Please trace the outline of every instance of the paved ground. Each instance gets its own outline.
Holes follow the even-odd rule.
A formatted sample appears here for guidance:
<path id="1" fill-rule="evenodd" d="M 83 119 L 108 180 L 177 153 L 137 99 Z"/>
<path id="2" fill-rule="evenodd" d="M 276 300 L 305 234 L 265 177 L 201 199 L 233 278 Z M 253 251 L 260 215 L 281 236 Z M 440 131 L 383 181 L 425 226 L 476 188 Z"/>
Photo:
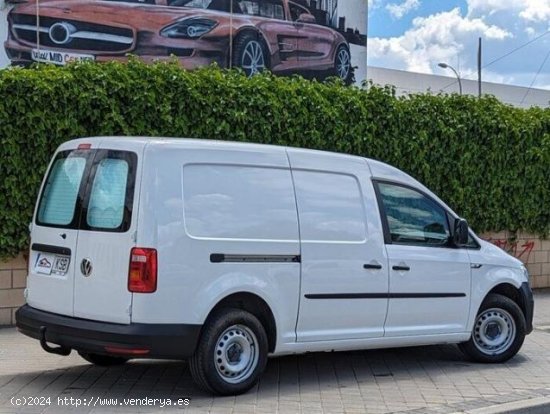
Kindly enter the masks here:
<path id="1" fill-rule="evenodd" d="M 60 357 L 43 352 L 37 342 L 17 333 L 14 328 L 0 329 L 0 412 L 51 413 L 76 412 L 81 413 L 181 411 L 183 407 L 188 412 L 235 413 L 299 412 L 311 414 L 319 412 L 380 413 L 396 412 L 419 413 L 451 413 L 508 402 L 550 395 L 550 291 L 536 293 L 535 331 L 528 336 L 520 354 L 508 363 L 499 366 L 469 363 L 454 346 L 444 346 L 297 356 L 272 359 L 258 387 L 244 396 L 214 398 L 194 388 L 186 363 L 180 362 L 136 361 L 121 367 L 106 369 L 89 365 L 73 353 L 68 357 Z M 141 399 L 128 406 L 128 399 Z M 158 399 L 154 404 L 144 398 Z"/>

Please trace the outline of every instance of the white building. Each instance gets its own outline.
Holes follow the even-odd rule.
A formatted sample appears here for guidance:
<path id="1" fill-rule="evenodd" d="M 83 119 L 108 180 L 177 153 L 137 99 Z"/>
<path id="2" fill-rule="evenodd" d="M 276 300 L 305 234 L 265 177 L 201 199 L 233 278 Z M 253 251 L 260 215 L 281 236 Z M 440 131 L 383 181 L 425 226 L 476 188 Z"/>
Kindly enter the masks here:
<path id="1" fill-rule="evenodd" d="M 424 74 L 391 69 L 367 66 L 367 78 L 372 80 L 374 84 L 383 86 L 386 85 L 392 85 L 396 87 L 396 94 L 401 95 L 412 93 L 417 93 L 430 91 L 435 94 L 440 93 L 459 93 L 459 86 L 456 77 L 452 77 Z M 550 107 L 550 90 L 535 89 L 531 88 L 487 82 L 482 82 L 482 93 L 493 95 L 503 102 L 520 107 L 528 107 L 533 106 Z M 477 80 L 470 80 L 462 79 L 461 81 L 464 94 L 478 96 L 478 84 Z"/>

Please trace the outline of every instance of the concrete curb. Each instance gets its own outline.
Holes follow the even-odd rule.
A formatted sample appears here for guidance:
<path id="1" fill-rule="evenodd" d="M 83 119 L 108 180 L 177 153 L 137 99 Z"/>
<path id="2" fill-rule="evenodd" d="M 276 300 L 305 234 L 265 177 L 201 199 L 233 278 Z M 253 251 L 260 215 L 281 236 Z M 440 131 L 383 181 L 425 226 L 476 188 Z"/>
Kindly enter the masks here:
<path id="1" fill-rule="evenodd" d="M 479 408 L 463 411 L 458 411 L 452 414 L 545 414 L 550 413 L 550 397 L 544 396 L 546 397 L 538 397 L 500 404 L 487 407 Z"/>

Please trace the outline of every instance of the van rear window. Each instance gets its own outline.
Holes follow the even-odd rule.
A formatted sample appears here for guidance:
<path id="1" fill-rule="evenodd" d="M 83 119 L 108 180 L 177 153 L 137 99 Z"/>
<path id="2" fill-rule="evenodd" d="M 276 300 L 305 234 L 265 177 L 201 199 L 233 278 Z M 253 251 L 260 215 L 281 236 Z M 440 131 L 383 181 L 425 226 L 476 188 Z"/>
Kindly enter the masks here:
<path id="1" fill-rule="evenodd" d="M 73 221 L 78 193 L 82 179 L 86 164 L 86 158 L 74 156 L 75 157 L 60 158 L 56 159 L 53 164 L 42 194 L 42 197 L 39 205 L 38 220 L 41 224 L 67 226 Z"/>
<path id="2" fill-rule="evenodd" d="M 105 149 L 89 150 L 72 150 L 59 152 L 51 167 L 41 195 L 35 224 L 50 227 L 113 232 L 124 232 L 129 229 L 131 221 L 137 160 L 137 156 L 134 152 Z"/>
<path id="3" fill-rule="evenodd" d="M 117 159 L 105 158 L 99 162 L 90 194 L 90 199 L 87 214 L 87 224 L 91 227 L 110 229 L 118 228 L 122 222 L 124 214 L 125 198 L 129 166 L 127 161 L 122 159 Z"/>

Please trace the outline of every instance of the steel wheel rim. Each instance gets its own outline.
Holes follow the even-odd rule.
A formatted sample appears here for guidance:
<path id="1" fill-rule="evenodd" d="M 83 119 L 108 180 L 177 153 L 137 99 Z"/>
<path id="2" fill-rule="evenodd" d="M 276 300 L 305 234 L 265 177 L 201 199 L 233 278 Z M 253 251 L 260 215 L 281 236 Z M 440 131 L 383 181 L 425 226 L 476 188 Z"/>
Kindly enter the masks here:
<path id="1" fill-rule="evenodd" d="M 254 75 L 264 70 L 265 68 L 265 62 L 263 50 L 262 45 L 257 41 L 249 41 L 246 45 L 243 54 L 241 62 L 241 66 L 245 71 L 248 76 Z"/>
<path id="2" fill-rule="evenodd" d="M 349 54 L 345 48 L 341 48 L 338 53 L 337 60 L 336 69 L 339 77 L 344 80 L 347 79 L 349 73 L 350 67 L 350 58 Z"/>
<path id="3" fill-rule="evenodd" d="M 502 353 L 509 349 L 515 338 L 517 329 L 514 318 L 505 310 L 497 308 L 492 308 L 482 312 L 477 318 L 474 328 L 473 336 L 474 344 L 479 351 L 487 355 L 497 355 Z"/>
<path id="4" fill-rule="evenodd" d="M 234 384 L 239 383 L 249 378 L 257 366 L 259 358 L 258 343 L 256 336 L 249 328 L 243 325 L 237 324 L 229 327 L 217 338 L 214 356 L 214 362 L 218 373 L 222 379 L 228 383 Z"/>

